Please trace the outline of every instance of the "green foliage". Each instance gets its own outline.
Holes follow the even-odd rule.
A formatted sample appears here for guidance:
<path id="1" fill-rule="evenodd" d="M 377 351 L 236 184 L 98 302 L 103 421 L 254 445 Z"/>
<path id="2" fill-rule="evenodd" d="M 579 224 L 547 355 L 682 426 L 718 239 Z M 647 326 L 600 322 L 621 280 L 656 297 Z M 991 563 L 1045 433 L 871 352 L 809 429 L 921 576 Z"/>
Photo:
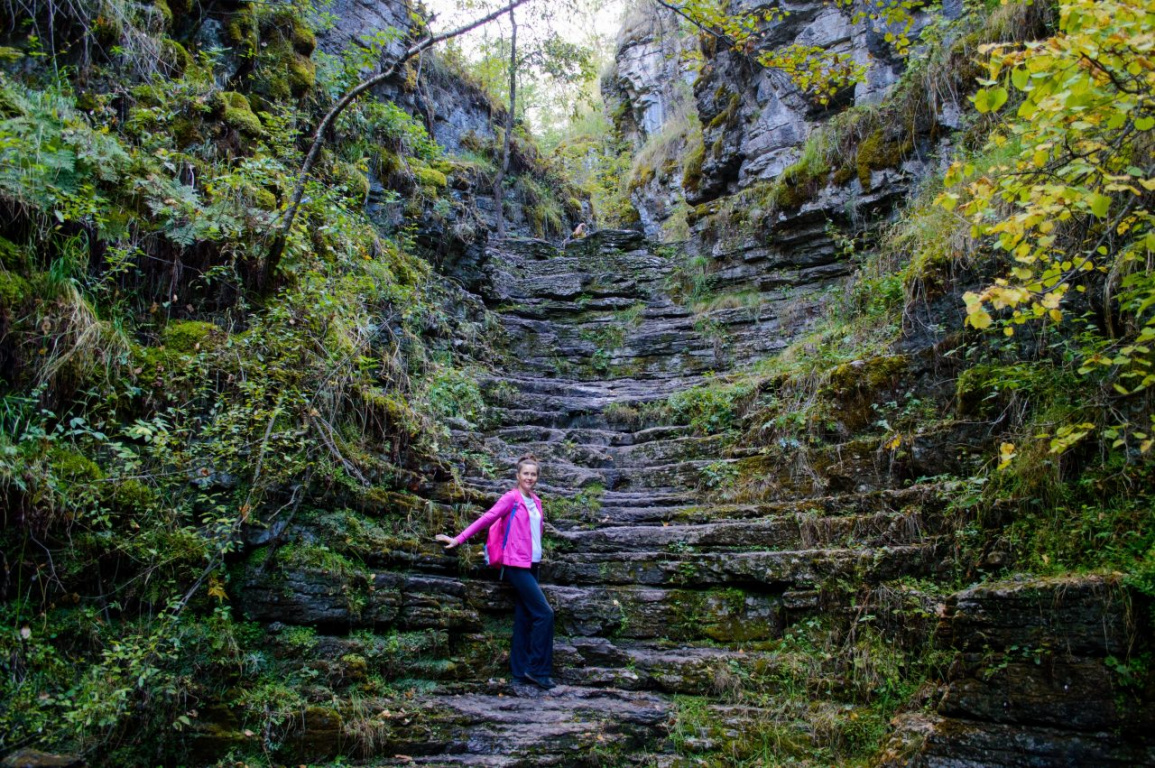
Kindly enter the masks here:
<path id="1" fill-rule="evenodd" d="M 410 170 L 432 197 L 443 193 L 451 170 L 420 123 L 394 104 L 367 100 L 346 112 L 307 186 L 301 217 L 268 295 L 249 291 L 268 248 L 268 237 L 302 160 L 299 140 L 350 69 L 326 60 L 313 81 L 311 7 L 241 8 L 227 16 L 225 35 L 251 63 L 251 75 L 222 90 L 214 73 L 217 54 L 202 52 L 165 71 L 121 71 L 121 58 L 86 72 L 86 91 L 30 65 L 18 75 L 0 73 L 0 325 L 0 507 L 5 515 L 0 547 L 19 554 L 3 610 L 2 653 L 11 661 L 0 681 L 0 752 L 22 745 L 85 753 L 98 762 L 133 764 L 140 756 L 124 744 L 162 745 L 150 759 L 181 764 L 186 732 L 231 739 L 272 756 L 298 727 L 303 691 L 317 673 L 266 654 L 260 632 L 230 615 L 242 570 L 232 566 L 246 525 L 269 525 L 304 508 L 375 508 L 374 525 L 352 513 L 312 524 L 332 528 L 328 543 L 356 535 L 358 546 L 296 541 L 275 551 L 268 568 L 305 567 L 353 574 L 370 546 L 389 552 L 441 519 L 413 514 L 415 473 L 450 479 L 446 419 L 484 416 L 476 383 L 447 340 L 477 336 L 405 237 L 389 237 L 362 211 L 370 162 L 380 155 Z M 199 721 L 189 699 L 231 707 L 254 736 Z"/>
<path id="2" fill-rule="evenodd" d="M 1138 138 L 1155 123 L 1151 85 L 1142 73 L 1146 55 L 1131 42 L 1147 32 L 1155 19 L 1155 9 L 1148 4 L 1076 1 L 1061 3 L 1059 32 L 1046 41 L 993 48 L 974 106 L 979 113 L 998 113 L 1015 91 L 1014 110 L 991 135 L 987 150 L 994 152 L 1011 143 L 1018 148 L 1012 158 L 984 173 L 972 163 L 958 162 L 949 171 L 940 201 L 947 210 L 957 209 L 971 224 L 972 234 L 1005 255 L 997 278 L 985 290 L 966 293 L 967 324 L 980 330 L 992 326 L 998 316 L 1003 334 L 1012 335 L 1024 324 L 1069 324 L 1083 303 L 1076 294 L 1098 292 L 1111 313 L 1106 336 L 1097 334 L 1091 324 L 1079 354 L 1080 372 L 1121 398 L 1134 398 L 1155 383 L 1151 342 L 1155 339 L 1155 283 L 1150 266 L 1155 239 L 1152 227 L 1151 192 L 1155 185 L 1143 168 L 1148 147 Z M 1147 410 L 1139 412 L 1137 423 L 1127 418 L 1108 424 L 1118 447 L 1133 439 L 1144 454 L 1154 445 Z M 1060 453 L 1079 439 L 1056 433 L 1051 450 Z"/>
<path id="3" fill-rule="evenodd" d="M 749 383 L 741 380 L 733 383 L 716 382 L 677 392 L 668 399 L 668 407 L 671 415 L 681 423 L 687 423 L 701 434 L 711 435 L 725 432 L 736 426 L 742 406 L 753 391 Z"/>

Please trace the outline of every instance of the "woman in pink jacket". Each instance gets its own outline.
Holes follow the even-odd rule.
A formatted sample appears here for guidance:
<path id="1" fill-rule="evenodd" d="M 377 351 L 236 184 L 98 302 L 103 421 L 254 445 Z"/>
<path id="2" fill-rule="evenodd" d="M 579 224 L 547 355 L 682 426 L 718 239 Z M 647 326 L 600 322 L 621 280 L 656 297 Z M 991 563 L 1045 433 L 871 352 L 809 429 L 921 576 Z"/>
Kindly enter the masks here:
<path id="1" fill-rule="evenodd" d="M 448 550 L 456 547 L 478 532 L 502 520 L 506 521 L 501 529 L 503 537 L 502 578 L 511 583 L 516 593 L 514 622 L 510 656 L 510 664 L 514 682 L 523 683 L 527 681 L 547 690 L 556 687 L 551 679 L 554 624 L 554 615 L 536 579 L 542 554 L 542 503 L 533 491 L 539 476 L 539 461 L 531 454 L 525 454 L 517 462 L 517 487 L 503 495 L 494 506 L 456 537 L 441 534 L 436 537 Z"/>

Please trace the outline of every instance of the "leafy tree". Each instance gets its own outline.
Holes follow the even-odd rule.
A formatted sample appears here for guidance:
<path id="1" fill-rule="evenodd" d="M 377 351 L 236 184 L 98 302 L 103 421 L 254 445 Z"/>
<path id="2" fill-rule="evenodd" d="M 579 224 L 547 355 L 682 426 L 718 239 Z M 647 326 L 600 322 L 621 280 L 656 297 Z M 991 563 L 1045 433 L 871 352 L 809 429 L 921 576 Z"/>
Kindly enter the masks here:
<path id="1" fill-rule="evenodd" d="M 1008 337 L 1022 324 L 1067 325 L 1080 313 L 1091 312 L 1078 348 L 1080 374 L 1102 380 L 1116 401 L 1107 407 L 1114 413 L 1106 433 L 1119 448 L 1133 438 L 1144 453 L 1155 443 L 1150 426 L 1130 423 L 1138 398 L 1148 397 L 1155 378 L 1155 171 L 1150 147 L 1155 118 L 1155 3 L 1150 0 L 1064 0 L 1057 34 L 1049 39 L 1015 46 L 992 45 L 983 87 L 973 98 L 976 111 L 993 117 L 1009 111 L 990 136 L 986 152 L 1010 158 L 980 173 L 972 163 L 954 163 L 947 176 L 948 190 L 939 197 L 940 204 L 966 218 L 975 237 L 984 239 L 1001 257 L 998 276 L 984 290 L 966 293 L 967 323 L 978 330 L 1000 324 Z M 1097 425 L 1083 422 L 1061 426 L 1051 437 L 1051 451 L 1060 453 L 1092 432 Z"/>
<path id="2" fill-rule="evenodd" d="M 779 3 L 749 11 L 733 11 L 730 3 L 720 0 L 654 0 L 659 4 L 675 12 L 697 27 L 705 34 L 765 67 L 778 69 L 785 73 L 798 88 L 824 106 L 840 91 L 862 80 L 867 70 L 848 54 L 829 51 L 817 46 L 795 43 L 788 45 L 764 45 L 772 25 L 789 17 L 790 11 Z M 915 19 L 914 10 L 929 5 L 918 0 L 881 0 L 856 5 L 853 0 L 830 0 L 839 8 L 851 10 L 854 23 L 868 22 L 883 31 L 886 41 L 894 46 L 897 53 L 903 55 L 910 49 Z"/>
<path id="3" fill-rule="evenodd" d="M 510 35 L 482 45 L 482 55 L 474 68 L 491 89 L 496 90 L 500 81 L 507 82 L 507 111 L 503 128 L 503 144 L 493 187 L 496 206 L 495 233 L 498 238 L 505 237 L 504 202 L 504 184 L 508 168 L 515 118 L 524 108 L 524 98 L 519 102 L 519 89 L 524 90 L 523 80 L 529 79 L 530 85 L 545 82 L 587 82 L 594 77 L 594 52 L 591 47 L 561 39 L 553 28 L 559 8 L 539 4 L 529 9 L 532 13 L 527 24 L 519 25 L 512 8 L 508 12 Z M 528 25 L 529 37 L 523 37 L 520 49 L 518 42 L 519 28 L 525 30 Z M 576 4 L 567 3 L 564 7 L 577 8 Z"/>

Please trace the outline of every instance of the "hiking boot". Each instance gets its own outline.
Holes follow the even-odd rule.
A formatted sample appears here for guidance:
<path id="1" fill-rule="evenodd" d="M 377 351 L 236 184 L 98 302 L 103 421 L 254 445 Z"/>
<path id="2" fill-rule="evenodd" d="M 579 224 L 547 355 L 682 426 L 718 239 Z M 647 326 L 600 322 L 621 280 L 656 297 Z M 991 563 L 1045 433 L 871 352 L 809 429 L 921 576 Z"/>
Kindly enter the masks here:
<path id="1" fill-rule="evenodd" d="M 529 682 L 544 690 L 550 690 L 556 687 L 556 684 L 548 677 L 536 677 L 527 673 L 524 678 Z"/>

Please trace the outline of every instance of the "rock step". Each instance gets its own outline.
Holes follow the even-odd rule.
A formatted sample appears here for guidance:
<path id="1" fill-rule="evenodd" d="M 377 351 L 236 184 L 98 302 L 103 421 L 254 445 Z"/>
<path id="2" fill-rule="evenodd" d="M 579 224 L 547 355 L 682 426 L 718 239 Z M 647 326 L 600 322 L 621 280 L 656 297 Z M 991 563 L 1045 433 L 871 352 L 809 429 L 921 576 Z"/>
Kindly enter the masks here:
<path id="1" fill-rule="evenodd" d="M 942 543 L 935 537 L 928 537 L 923 543 L 880 547 L 811 549 L 807 550 L 692 554 L 665 552 L 599 553 L 561 554 L 552 559 L 543 569 L 553 583 L 569 585 L 630 585 L 696 587 L 754 586 L 760 589 L 779 590 L 816 585 L 831 577 L 847 577 L 875 583 L 897 578 L 903 575 L 928 576 L 937 574 L 950 564 L 941 555 Z"/>
<path id="2" fill-rule="evenodd" d="M 754 651 L 724 647 L 684 644 L 677 645 L 639 642 L 616 644 L 604 638 L 573 638 L 555 643 L 555 664 L 558 679 L 571 684 L 632 690 L 650 690 L 669 694 L 716 695 L 723 693 L 732 685 L 736 669 L 740 669 L 748 677 L 754 675 L 768 678 L 778 665 L 791 662 L 776 652 Z"/>
<path id="3" fill-rule="evenodd" d="M 677 504 L 678 495 L 664 497 L 661 504 L 638 504 L 645 500 L 645 494 L 607 491 L 600 496 L 598 511 L 576 521 L 551 519 L 557 528 L 568 530 L 579 524 L 582 528 L 676 524 L 691 525 L 725 519 L 736 520 L 758 518 L 805 516 L 867 515 L 916 508 L 933 511 L 939 506 L 940 490 L 931 484 L 901 489 L 888 489 L 870 492 L 804 497 L 783 501 L 754 504 L 713 503 L 700 499 L 688 504 Z"/>
<path id="4" fill-rule="evenodd" d="M 571 557 L 583 557 L 591 553 L 657 551 L 705 553 L 718 550 L 735 551 L 862 547 L 907 544 L 923 539 L 927 532 L 919 510 L 902 512 L 882 512 L 866 515 L 823 516 L 803 514 L 757 519 L 719 520 L 693 524 L 629 525 L 608 526 L 590 530 L 559 531 L 551 543 L 551 558 L 564 554 Z"/>
<path id="5" fill-rule="evenodd" d="M 547 766 L 604 766 L 602 755 L 652 752 L 665 740 L 670 712 L 670 702 L 652 693 L 560 685 L 548 693 L 527 685 L 517 685 L 500 694 L 480 693 L 429 696 L 421 704 L 422 713 L 445 724 L 433 740 L 425 740 L 411 751 L 424 755 L 413 761 L 420 765 Z"/>
<path id="6" fill-rule="evenodd" d="M 517 436 L 509 435 L 485 440 L 485 445 L 498 460 L 515 458 L 530 451 L 546 462 L 545 472 L 549 472 L 556 461 L 566 464 L 583 464 L 588 467 L 634 469 L 719 456 L 724 448 L 724 438 L 720 436 L 711 437 L 681 434 L 647 435 L 632 445 L 624 442 L 632 436 L 621 433 L 622 443 L 590 442 L 577 438 L 576 430 L 550 430 L 547 440 L 541 440 L 542 434 L 521 428 Z"/>
<path id="7" fill-rule="evenodd" d="M 718 438 L 704 438 L 695 436 L 689 426 L 656 426 L 633 430 L 610 428 L 557 428 L 522 425 L 500 427 L 487 435 L 487 439 L 500 441 L 509 445 L 533 443 L 549 444 L 554 443 L 571 443 L 583 446 L 607 449 L 620 448 L 631 448 L 654 442 L 672 441 L 693 437 L 699 440 L 714 440 Z"/>

